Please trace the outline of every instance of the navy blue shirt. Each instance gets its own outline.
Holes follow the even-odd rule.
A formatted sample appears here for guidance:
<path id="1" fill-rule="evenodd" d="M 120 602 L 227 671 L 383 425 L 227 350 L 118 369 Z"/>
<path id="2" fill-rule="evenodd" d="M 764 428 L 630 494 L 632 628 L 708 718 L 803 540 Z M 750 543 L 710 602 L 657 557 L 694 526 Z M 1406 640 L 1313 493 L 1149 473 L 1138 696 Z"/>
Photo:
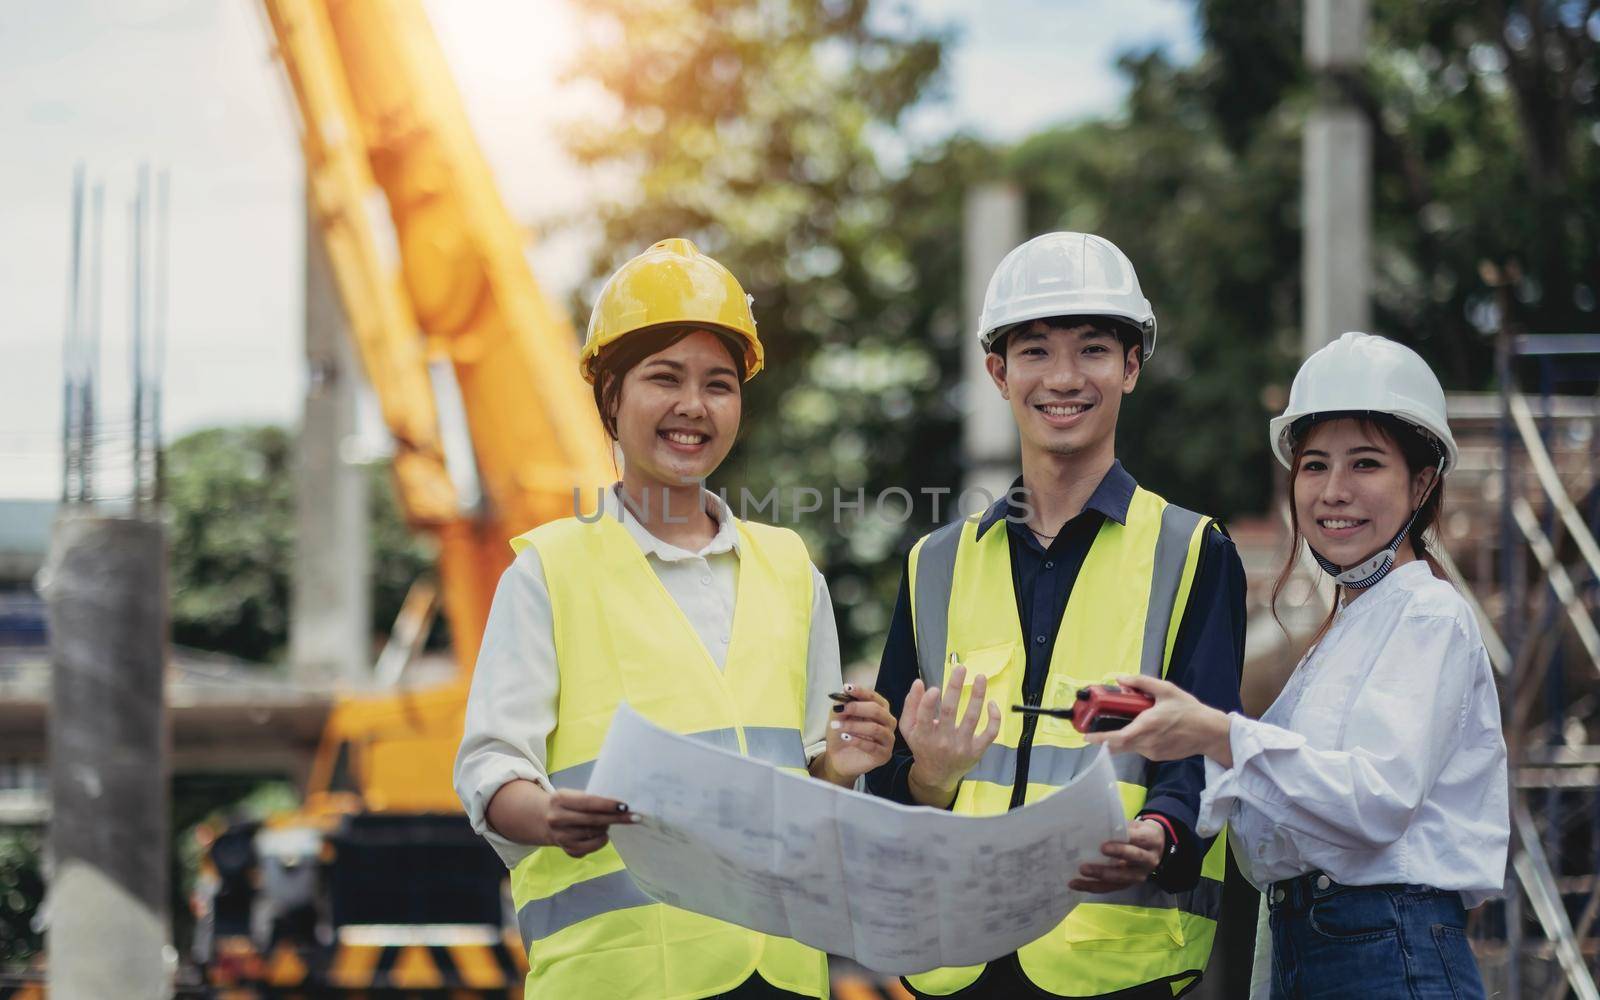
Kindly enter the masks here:
<path id="1" fill-rule="evenodd" d="M 1014 591 L 1026 649 L 1024 696 L 1037 705 L 1047 676 L 1053 648 L 1072 589 L 1098 531 L 1107 518 L 1124 524 L 1136 483 L 1120 463 L 1115 461 L 1080 513 L 1066 523 L 1047 547 L 1041 544 L 1006 497 L 996 501 L 979 520 L 979 538 L 991 530 L 1008 531 Z M 1203 541 L 1198 568 L 1182 617 L 1166 679 L 1207 704 L 1227 712 L 1239 710 L 1245 627 L 1245 576 L 1234 543 L 1221 530 L 1208 530 Z M 1155 881 L 1173 893 L 1192 889 L 1198 882 L 1201 861 L 1211 842 L 1194 835 L 1200 795 L 1206 780 L 1202 756 L 1149 765 L 1149 794 L 1140 814 L 1157 813 L 1171 823 L 1177 835 L 1176 853 L 1165 860 Z M 904 571 L 875 686 L 897 717 L 920 670 L 910 612 L 908 572 Z M 898 731 L 892 759 L 866 776 L 873 794 L 914 805 L 907 778 L 914 757 Z M 1017 787 L 1026 782 L 1026 762 L 1035 720 L 1026 719 L 1018 758 Z"/>

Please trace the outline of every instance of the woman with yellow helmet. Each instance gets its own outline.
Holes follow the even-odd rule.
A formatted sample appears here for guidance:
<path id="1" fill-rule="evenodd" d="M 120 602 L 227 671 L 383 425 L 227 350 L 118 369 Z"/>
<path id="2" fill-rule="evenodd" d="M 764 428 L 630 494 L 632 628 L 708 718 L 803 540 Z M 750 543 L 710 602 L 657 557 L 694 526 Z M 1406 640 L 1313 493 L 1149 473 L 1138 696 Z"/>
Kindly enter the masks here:
<path id="1" fill-rule="evenodd" d="M 741 520 L 702 485 L 726 457 L 740 429 L 742 383 L 760 371 L 764 359 L 748 297 L 730 271 L 683 239 L 668 239 L 623 265 L 603 287 L 579 361 L 607 431 L 622 453 L 622 480 L 602 495 L 598 513 L 550 522 L 512 540 L 518 555 L 497 589 L 472 685 L 455 784 L 475 828 L 492 843 L 509 865 L 518 921 L 529 956 L 528 996 L 570 998 L 820 997 L 828 993 L 826 957 L 816 950 L 652 901 L 633 884 L 606 833 L 611 825 L 635 821 L 626 804 L 584 793 L 615 708 L 624 701 L 658 725 L 845 786 L 890 757 L 895 721 L 880 696 L 858 687 L 838 706 L 828 696 L 842 687 L 836 629 L 826 585 L 793 531 Z"/>

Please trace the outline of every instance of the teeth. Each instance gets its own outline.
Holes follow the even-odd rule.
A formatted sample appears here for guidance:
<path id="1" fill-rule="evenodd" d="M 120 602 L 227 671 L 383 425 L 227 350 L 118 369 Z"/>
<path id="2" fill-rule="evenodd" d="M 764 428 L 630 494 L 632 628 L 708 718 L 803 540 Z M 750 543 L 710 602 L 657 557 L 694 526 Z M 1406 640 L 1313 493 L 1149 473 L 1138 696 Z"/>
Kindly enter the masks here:
<path id="1" fill-rule="evenodd" d="M 1318 521 L 1324 528 L 1332 530 L 1338 530 L 1357 526 L 1362 522 L 1358 520 L 1343 520 L 1326 519 Z"/>
<path id="2" fill-rule="evenodd" d="M 694 434 L 672 431 L 668 431 L 665 435 L 667 439 L 675 443 L 690 445 L 695 445 L 707 441 L 707 435 Z"/>
<path id="3" fill-rule="evenodd" d="M 1080 404 L 1068 406 L 1044 404 L 1041 408 L 1047 415 L 1060 416 L 1069 416 L 1084 412 L 1088 409 L 1087 404 Z"/>

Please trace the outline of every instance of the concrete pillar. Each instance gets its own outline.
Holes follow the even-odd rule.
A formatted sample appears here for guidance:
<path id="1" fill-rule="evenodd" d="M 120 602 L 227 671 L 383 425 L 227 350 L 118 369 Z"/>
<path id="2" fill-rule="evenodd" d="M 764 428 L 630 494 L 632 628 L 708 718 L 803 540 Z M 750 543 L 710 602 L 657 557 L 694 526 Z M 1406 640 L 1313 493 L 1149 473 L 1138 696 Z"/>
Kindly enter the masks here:
<path id="1" fill-rule="evenodd" d="M 1307 356 L 1349 330 L 1369 330 L 1371 321 L 1371 201 L 1372 147 L 1370 128 L 1364 116 L 1344 97 L 1337 82 L 1341 76 L 1357 71 L 1364 62 L 1367 30 L 1367 0 L 1307 0 L 1305 50 L 1309 68 L 1319 79 L 1319 97 L 1306 122 L 1303 149 L 1303 259 L 1304 275 L 1303 354 Z"/>
<path id="2" fill-rule="evenodd" d="M 1005 493 L 1019 470 L 1019 448 L 1016 427 L 1009 405 L 999 394 L 986 370 L 983 350 L 977 340 L 976 332 L 988 282 L 1002 258 L 1025 239 L 1024 199 L 1020 190 L 1010 184 L 991 184 L 971 188 L 965 197 L 963 283 L 965 327 L 962 332 L 962 397 L 965 414 L 963 441 L 964 491 L 973 491 L 964 505 L 964 512 L 971 513 L 981 500 L 976 490 L 997 498 Z"/>
<path id="3" fill-rule="evenodd" d="M 305 261 L 305 339 L 308 379 L 296 465 L 296 547 L 292 582 L 289 655 L 292 677 L 301 685 L 361 687 L 367 685 L 371 667 L 369 493 L 366 470 L 348 459 L 349 444 L 356 433 L 359 369 L 354 360 L 340 301 L 318 228 L 308 210 Z"/>
<path id="4" fill-rule="evenodd" d="M 40 584 L 48 605 L 52 675 L 49 750 L 52 814 L 49 829 L 51 871 L 46 909 L 49 995 L 55 1000 L 98 1000 L 105 997 L 157 998 L 171 995 L 168 966 L 169 738 L 163 688 L 168 626 L 165 538 L 158 522 L 66 513 L 58 520 Z"/>

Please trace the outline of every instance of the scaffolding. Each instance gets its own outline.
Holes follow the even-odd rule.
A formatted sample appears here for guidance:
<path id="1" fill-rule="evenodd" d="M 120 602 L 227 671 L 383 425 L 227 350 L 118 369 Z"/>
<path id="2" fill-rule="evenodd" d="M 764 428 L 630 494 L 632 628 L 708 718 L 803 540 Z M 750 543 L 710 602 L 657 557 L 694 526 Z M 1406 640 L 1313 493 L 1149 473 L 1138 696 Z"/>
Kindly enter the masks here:
<path id="1" fill-rule="evenodd" d="M 1600 489 L 1595 460 L 1600 440 L 1600 406 L 1592 390 L 1600 380 L 1600 334 L 1532 335 L 1503 329 L 1498 336 L 1497 478 L 1484 492 L 1496 501 L 1498 521 L 1497 546 L 1479 545 L 1477 579 L 1462 589 L 1484 595 L 1479 622 L 1501 683 L 1503 721 L 1511 774 L 1511 850 L 1505 899 L 1474 914 L 1474 935 L 1492 991 L 1511 999 L 1574 997 L 1599 1000 L 1593 966 L 1600 949 L 1600 745 L 1592 726 L 1600 693 L 1600 635 L 1594 621 L 1600 563 L 1595 533 L 1600 523 Z M 1582 395 L 1560 395 L 1581 386 Z"/>

